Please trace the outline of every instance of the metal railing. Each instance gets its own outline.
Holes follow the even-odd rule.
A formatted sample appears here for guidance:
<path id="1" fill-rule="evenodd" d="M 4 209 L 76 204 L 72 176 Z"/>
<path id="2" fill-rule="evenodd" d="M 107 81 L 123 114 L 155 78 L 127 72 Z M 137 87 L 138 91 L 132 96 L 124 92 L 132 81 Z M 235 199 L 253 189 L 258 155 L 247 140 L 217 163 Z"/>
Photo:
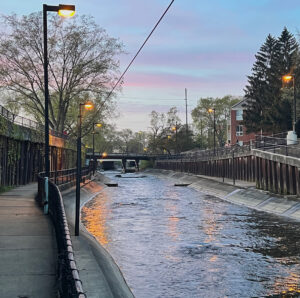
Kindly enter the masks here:
<path id="1" fill-rule="evenodd" d="M 57 185 L 55 185 L 50 179 L 49 184 L 49 213 L 53 222 L 55 230 L 57 244 L 58 256 L 58 289 L 61 297 L 68 298 L 74 297 L 81 298 L 85 298 L 86 296 L 83 291 L 82 284 L 79 276 L 79 272 L 76 265 L 73 247 L 63 202 L 62 197 Z M 44 173 L 40 173 L 38 176 L 38 195 L 37 199 L 41 205 L 42 203 L 45 190 L 45 182 Z"/>
<path id="2" fill-rule="evenodd" d="M 0 115 L 12 123 L 25 127 L 39 131 L 44 132 L 44 125 L 33 120 L 14 114 L 2 106 L 0 104 Z M 68 135 L 67 134 L 58 132 L 53 130 L 49 130 L 49 134 L 53 136 L 65 139 L 69 139 Z"/>
<path id="3" fill-rule="evenodd" d="M 178 154 L 174 154 L 172 155 L 168 154 L 157 156 L 157 160 L 166 160 L 166 159 L 170 160 L 174 159 L 174 160 L 178 159 L 183 160 L 206 160 L 225 157 L 229 155 L 231 156 L 233 151 L 236 154 L 247 154 L 251 152 L 251 151 L 254 147 L 254 142 L 250 141 L 249 142 L 245 142 L 243 146 L 238 145 L 234 145 L 227 147 L 219 147 L 215 149 L 201 150 L 196 151 L 192 152 L 185 152 Z"/>
<path id="4" fill-rule="evenodd" d="M 76 174 L 77 168 L 72 168 L 70 169 L 66 169 L 55 171 L 51 171 L 49 177 L 50 181 L 51 181 L 58 186 L 71 182 L 72 182 L 76 180 Z M 81 181 L 83 181 L 84 182 L 86 178 L 90 173 L 91 172 L 91 168 L 88 166 L 84 167 L 82 167 L 81 172 Z M 40 173 L 39 175 L 42 177 L 44 177 L 45 173 Z"/>
<path id="5" fill-rule="evenodd" d="M 255 149 L 266 151 L 282 155 L 295 157 L 300 158 L 300 146 L 298 145 L 298 141 L 294 144 L 288 145 L 287 142 L 287 138 L 281 138 L 270 136 L 265 136 L 258 135 L 255 139 Z"/>

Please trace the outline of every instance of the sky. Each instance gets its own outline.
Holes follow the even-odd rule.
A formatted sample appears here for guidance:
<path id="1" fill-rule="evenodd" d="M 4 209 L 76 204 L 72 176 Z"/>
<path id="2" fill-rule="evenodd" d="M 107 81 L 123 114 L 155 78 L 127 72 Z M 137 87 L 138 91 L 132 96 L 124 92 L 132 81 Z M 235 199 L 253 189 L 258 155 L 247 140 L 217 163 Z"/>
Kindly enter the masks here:
<path id="1" fill-rule="evenodd" d="M 290 0 L 285 2 L 281 0 L 213 0 L 208 1 L 194 0 L 176 0 L 150 39 L 125 76 L 123 87 L 116 100 L 120 117 L 114 120 L 118 129 L 129 128 L 134 131 L 147 130 L 150 124 L 150 114 L 152 110 L 160 112 L 167 112 L 173 105 L 178 108 L 182 122 L 185 122 L 185 88 L 187 88 L 188 110 L 188 118 L 191 123 L 190 111 L 196 106 L 200 97 L 221 97 L 227 95 L 242 96 L 255 59 L 255 55 L 265 40 L 268 34 L 278 37 L 285 25 L 289 31 L 297 36 L 299 27 L 300 4 L 299 0 Z M 92 16 L 100 26 L 104 28 L 110 36 L 121 39 L 125 47 L 126 54 L 120 56 L 120 71 L 123 72 L 171 1 L 167 0 L 69 0 L 64 4 L 76 4 L 76 14 L 83 14 Z M 13 14 L 22 15 L 41 10 L 44 1 L 34 0 L 12 0 L 0 2 L 0 14 Z M 45 4 L 56 5 L 64 1 L 49 1 Z"/>

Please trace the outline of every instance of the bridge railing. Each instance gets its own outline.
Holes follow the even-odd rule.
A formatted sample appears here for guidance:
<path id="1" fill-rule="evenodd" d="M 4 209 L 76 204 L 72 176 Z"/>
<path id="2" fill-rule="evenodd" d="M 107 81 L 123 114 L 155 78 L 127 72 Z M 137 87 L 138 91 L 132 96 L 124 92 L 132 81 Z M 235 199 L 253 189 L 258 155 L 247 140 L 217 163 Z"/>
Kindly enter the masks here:
<path id="1" fill-rule="evenodd" d="M 59 188 L 50 179 L 49 184 L 49 211 L 55 230 L 57 244 L 58 256 L 58 288 L 60 297 L 72 298 L 71 297 L 85 298 L 86 296 L 84 293 L 78 270 L 75 261 L 74 251 L 69 230 L 67 219 L 61 194 Z M 41 201 L 44 196 L 45 188 L 45 179 L 42 173 L 38 175 L 38 200 Z"/>

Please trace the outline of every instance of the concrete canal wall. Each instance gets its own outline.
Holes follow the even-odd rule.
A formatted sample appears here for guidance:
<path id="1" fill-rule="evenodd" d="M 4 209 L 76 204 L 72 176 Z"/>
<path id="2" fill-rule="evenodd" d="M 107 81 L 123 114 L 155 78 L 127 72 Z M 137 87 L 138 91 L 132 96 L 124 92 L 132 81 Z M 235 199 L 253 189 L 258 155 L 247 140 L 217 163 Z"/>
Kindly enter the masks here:
<path id="1" fill-rule="evenodd" d="M 232 179 L 255 182 L 256 188 L 260 189 L 281 195 L 296 195 L 300 196 L 300 159 L 297 157 L 287 156 L 282 152 L 273 152 L 254 149 L 250 151 L 236 153 L 232 152 L 221 156 L 212 156 L 203 159 L 190 157 L 182 158 L 156 160 L 155 167 L 159 169 L 170 170 L 180 172 L 191 173 L 197 175 L 203 175 L 217 177 L 222 177 Z M 297 156 L 297 152 L 294 152 L 290 147 L 288 153 Z"/>
<path id="2" fill-rule="evenodd" d="M 76 237 L 72 235 L 72 241 L 75 253 L 75 258 L 79 272 L 83 287 L 86 292 L 87 297 L 120 298 L 132 298 L 134 297 L 119 268 L 109 253 L 99 243 L 94 236 L 89 233 L 80 221 L 80 236 Z M 101 192 L 105 186 L 103 183 L 109 182 L 107 178 L 97 173 L 95 181 L 91 181 L 81 188 L 81 208 Z M 75 189 L 74 187 L 62 193 L 67 217 L 70 225 L 71 234 L 74 230 L 75 208 Z"/>
<path id="3" fill-rule="evenodd" d="M 176 183 L 190 184 L 187 186 L 204 193 L 212 195 L 232 203 L 248 207 L 253 209 L 270 213 L 281 216 L 285 216 L 294 220 L 300 221 L 300 198 L 295 196 L 283 196 L 272 194 L 268 192 L 256 189 L 254 186 L 246 187 L 248 186 L 235 186 L 220 182 L 214 179 L 206 178 L 202 176 L 184 173 L 180 173 L 172 171 L 151 169 L 152 170 L 147 170 L 147 173 L 157 176 L 157 177 L 171 179 Z"/>

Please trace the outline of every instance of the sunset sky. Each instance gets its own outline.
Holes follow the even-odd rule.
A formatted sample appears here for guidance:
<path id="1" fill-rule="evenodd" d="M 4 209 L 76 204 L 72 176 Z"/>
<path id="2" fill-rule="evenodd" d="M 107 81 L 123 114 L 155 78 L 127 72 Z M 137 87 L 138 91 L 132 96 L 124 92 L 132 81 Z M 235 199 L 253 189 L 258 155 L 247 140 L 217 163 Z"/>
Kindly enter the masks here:
<path id="1" fill-rule="evenodd" d="M 185 105 L 184 100 L 184 88 L 188 89 L 188 106 L 189 113 L 196 104 L 199 98 L 208 96 L 219 97 L 229 94 L 241 96 L 255 58 L 254 56 L 269 33 L 275 36 L 279 36 L 285 25 L 292 34 L 297 35 L 299 25 L 300 5 L 299 0 L 291 0 L 287 2 L 275 0 L 212 0 L 208 1 L 194 0 L 175 0 L 173 5 L 125 77 L 122 93 L 117 100 L 121 117 L 116 121 L 118 128 L 130 128 L 135 131 L 146 130 L 149 125 L 149 113 L 153 110 L 165 112 L 172 106 L 177 106 L 184 122 Z M 121 72 L 124 70 L 170 2 L 169 0 L 92 0 L 68 0 L 66 4 L 76 4 L 77 14 L 85 14 L 93 16 L 98 24 L 107 30 L 109 35 L 119 38 L 124 43 L 127 54 L 121 56 Z M 12 0 L 0 2 L 0 14 L 16 13 L 17 15 L 28 14 L 42 9 L 44 1 L 34 0 Z M 56 5 L 61 2 L 48 1 L 46 4 Z"/>

